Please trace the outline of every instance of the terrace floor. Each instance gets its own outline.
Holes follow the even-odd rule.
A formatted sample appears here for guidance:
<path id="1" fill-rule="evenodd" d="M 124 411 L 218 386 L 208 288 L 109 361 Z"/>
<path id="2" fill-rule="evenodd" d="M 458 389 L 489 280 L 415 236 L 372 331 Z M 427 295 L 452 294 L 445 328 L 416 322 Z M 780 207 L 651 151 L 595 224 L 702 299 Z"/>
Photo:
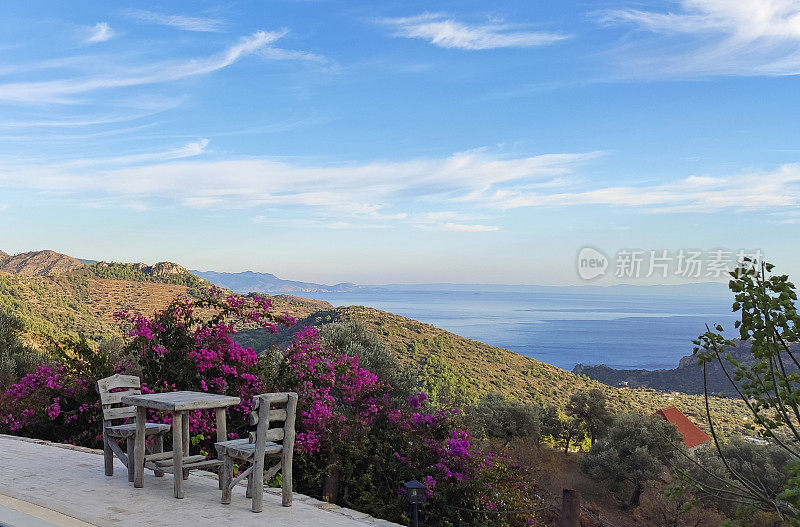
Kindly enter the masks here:
<path id="1" fill-rule="evenodd" d="M 297 494 L 292 507 L 281 507 L 280 494 L 270 489 L 265 493 L 263 513 L 255 514 L 250 511 L 250 500 L 245 498 L 243 485 L 234 491 L 231 505 L 221 505 L 216 475 L 193 471 L 185 484 L 185 499 L 179 500 L 172 497 L 173 486 L 171 474 L 156 479 L 150 471 L 145 472 L 144 488 L 135 489 L 128 481 L 126 468 L 116 459 L 114 477 L 104 476 L 102 453 L 95 450 L 23 438 L 0 435 L 0 526 L 31 527 L 142 526 L 185 526 L 196 527 L 234 525 L 238 527 L 257 526 L 302 527 L 320 525 L 335 527 L 395 526 L 395 524 Z"/>

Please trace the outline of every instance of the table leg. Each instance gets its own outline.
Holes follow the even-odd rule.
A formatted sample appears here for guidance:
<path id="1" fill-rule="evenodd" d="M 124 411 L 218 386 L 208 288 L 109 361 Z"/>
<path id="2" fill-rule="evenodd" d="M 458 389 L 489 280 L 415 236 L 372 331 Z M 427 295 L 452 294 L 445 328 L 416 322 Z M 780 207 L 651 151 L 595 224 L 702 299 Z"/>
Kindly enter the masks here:
<path id="1" fill-rule="evenodd" d="M 184 498 L 183 483 L 183 416 L 183 412 L 172 412 L 173 463 L 174 497 L 180 499 Z"/>
<path id="2" fill-rule="evenodd" d="M 215 408 L 216 426 L 216 442 L 223 442 L 227 441 L 226 420 L 226 408 Z M 224 466 L 220 466 L 218 470 L 219 489 L 224 490 Z"/>
<path id="3" fill-rule="evenodd" d="M 184 455 L 189 457 L 190 453 L 190 441 L 189 416 L 189 412 L 183 412 L 183 427 L 182 431 L 183 447 Z M 183 473 L 183 478 L 184 480 L 188 479 L 189 471 L 185 470 Z"/>
<path id="4" fill-rule="evenodd" d="M 216 442 L 222 442 L 227 441 L 226 420 L 226 408 L 218 408 L 215 410 L 216 422 Z"/>
<path id="5" fill-rule="evenodd" d="M 146 408 L 137 405 L 136 416 L 136 434 L 134 444 L 134 486 L 140 489 L 143 485 L 143 479 L 145 452 L 146 428 Z"/>

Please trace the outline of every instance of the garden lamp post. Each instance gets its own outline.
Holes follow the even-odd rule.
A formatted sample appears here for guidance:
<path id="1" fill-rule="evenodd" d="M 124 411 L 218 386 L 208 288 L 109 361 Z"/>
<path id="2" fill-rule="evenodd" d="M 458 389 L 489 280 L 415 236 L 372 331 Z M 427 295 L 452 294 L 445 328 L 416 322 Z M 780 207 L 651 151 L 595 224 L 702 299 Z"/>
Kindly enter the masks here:
<path id="1" fill-rule="evenodd" d="M 413 517 L 412 518 L 412 527 L 419 527 L 418 518 L 418 505 L 424 501 L 423 489 L 426 487 L 420 482 L 413 478 L 412 480 L 404 483 L 406 490 L 406 497 L 412 508 Z"/>

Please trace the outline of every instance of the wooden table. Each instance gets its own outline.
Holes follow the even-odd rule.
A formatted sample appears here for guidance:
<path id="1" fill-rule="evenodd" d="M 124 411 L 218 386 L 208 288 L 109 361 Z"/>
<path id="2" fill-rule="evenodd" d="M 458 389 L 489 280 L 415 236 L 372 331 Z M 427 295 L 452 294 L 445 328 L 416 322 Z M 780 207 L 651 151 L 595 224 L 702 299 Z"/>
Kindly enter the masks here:
<path id="1" fill-rule="evenodd" d="M 122 397 L 122 403 L 136 407 L 136 433 L 134 451 L 134 487 L 142 487 L 145 458 L 145 426 L 147 409 L 166 411 L 172 413 L 173 460 L 174 492 L 175 498 L 184 498 L 183 488 L 184 460 L 189 450 L 189 423 L 188 412 L 195 410 L 215 409 L 218 442 L 227 440 L 225 408 L 240 404 L 240 399 L 236 397 L 202 392 L 182 391 L 152 394 L 131 395 Z"/>

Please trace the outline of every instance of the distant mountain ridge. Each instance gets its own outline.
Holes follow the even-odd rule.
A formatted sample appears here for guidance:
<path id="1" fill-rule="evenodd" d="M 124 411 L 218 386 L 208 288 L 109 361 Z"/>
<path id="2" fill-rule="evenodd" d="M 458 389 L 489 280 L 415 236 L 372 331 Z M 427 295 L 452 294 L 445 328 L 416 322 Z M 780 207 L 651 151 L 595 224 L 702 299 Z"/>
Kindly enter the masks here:
<path id="1" fill-rule="evenodd" d="M 688 290 L 697 295 L 710 296 L 729 296 L 729 291 L 726 284 L 717 282 L 692 282 L 682 284 L 657 285 L 649 284 L 645 285 L 619 284 L 603 286 L 589 284 L 573 285 L 542 285 L 520 284 L 494 284 L 434 283 L 410 284 L 384 284 L 364 287 L 386 291 L 424 291 L 447 292 L 470 292 L 549 293 L 606 294 L 626 295 L 671 296 L 685 295 Z"/>
<path id="2" fill-rule="evenodd" d="M 633 388 L 650 388 L 665 391 L 678 391 L 691 394 L 704 394 L 703 371 L 695 355 L 689 355 L 680 359 L 678 366 L 672 369 L 649 370 L 631 369 L 614 369 L 602 364 L 591 366 L 577 364 L 571 371 L 577 375 L 583 375 L 611 386 L 625 386 Z M 736 390 L 731 384 L 718 362 L 714 361 L 707 365 L 707 380 L 709 393 L 731 396 L 738 395 Z M 724 354 L 730 353 L 733 359 L 743 364 L 752 364 L 754 360 L 750 352 L 751 342 L 734 339 L 734 346 L 724 348 Z M 784 360 L 788 371 L 795 372 L 799 369 L 786 356 Z M 800 344 L 794 343 L 789 345 L 793 353 L 800 353 Z M 725 360 L 725 366 L 729 374 L 733 375 L 734 366 Z"/>
<path id="3" fill-rule="evenodd" d="M 370 288 L 350 283 L 341 283 L 333 285 L 327 285 L 281 279 L 270 273 L 261 273 L 250 271 L 236 273 L 190 270 L 191 273 L 204 279 L 213 284 L 238 293 L 247 293 L 251 292 L 275 294 L 321 292 L 349 292 L 368 289 Z"/>

